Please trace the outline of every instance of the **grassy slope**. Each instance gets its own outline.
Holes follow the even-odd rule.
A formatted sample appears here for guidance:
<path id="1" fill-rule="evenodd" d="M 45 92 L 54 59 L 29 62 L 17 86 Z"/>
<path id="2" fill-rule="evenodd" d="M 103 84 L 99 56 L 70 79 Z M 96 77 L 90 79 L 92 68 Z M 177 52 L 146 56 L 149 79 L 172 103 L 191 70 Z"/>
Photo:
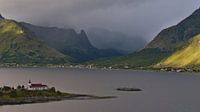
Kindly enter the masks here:
<path id="1" fill-rule="evenodd" d="M 191 15 L 176 25 L 163 30 L 145 47 L 148 48 L 157 48 L 164 49 L 170 51 L 176 51 L 176 50 L 181 48 L 188 40 L 197 35 L 200 33 L 200 9 L 198 9 Z"/>
<path id="2" fill-rule="evenodd" d="M 179 50 L 173 54 L 168 58 L 162 61 L 153 67 L 158 68 L 168 67 L 177 68 L 184 68 L 188 67 L 186 68 L 196 67 L 200 66 L 200 35 L 198 35 L 194 37 L 186 43 L 184 47 L 180 50 Z"/>
<path id="3" fill-rule="evenodd" d="M 10 20 L 1 20 L 0 23 L 0 51 L 1 57 L 0 62 L 3 63 L 9 63 L 28 64 L 51 64 L 68 63 L 70 59 L 70 57 L 66 57 L 66 56 L 47 46 L 42 42 L 37 39 L 33 34 L 24 28 L 19 25 L 18 24 L 17 22 Z"/>
<path id="4" fill-rule="evenodd" d="M 102 67 L 110 67 L 110 66 L 114 68 L 124 68 L 125 66 L 129 66 L 129 68 L 133 68 L 146 67 L 150 67 L 150 65 L 155 64 L 157 63 L 170 54 L 169 52 L 161 51 L 158 49 L 142 49 L 144 50 L 128 55 L 129 56 L 120 57 L 109 59 L 105 59 L 99 60 L 92 62 L 88 63 L 91 64 L 95 65 L 93 66 Z"/>

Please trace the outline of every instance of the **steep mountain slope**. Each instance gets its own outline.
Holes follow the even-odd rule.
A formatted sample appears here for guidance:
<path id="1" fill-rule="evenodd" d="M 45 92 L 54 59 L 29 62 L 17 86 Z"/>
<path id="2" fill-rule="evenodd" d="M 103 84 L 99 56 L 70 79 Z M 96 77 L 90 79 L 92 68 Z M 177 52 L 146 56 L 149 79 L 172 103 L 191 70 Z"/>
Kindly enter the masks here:
<path id="1" fill-rule="evenodd" d="M 166 29 L 162 31 L 146 46 L 146 48 L 157 48 L 169 51 L 173 51 L 179 48 L 186 42 L 191 38 L 194 36 L 195 36 L 200 33 L 200 9 L 198 9 L 191 15 L 182 21 L 178 24 L 169 28 Z"/>
<path id="2" fill-rule="evenodd" d="M 176 51 L 177 50 L 178 50 L 189 40 L 193 37 L 200 33 L 200 9 L 197 9 L 194 13 L 176 25 L 166 29 L 160 32 L 145 48 L 138 52 L 135 52 L 125 57 L 121 57 L 113 59 L 108 59 L 103 61 L 105 62 L 99 61 L 94 62 L 96 66 L 100 66 L 98 65 L 104 66 L 108 66 L 106 65 L 113 66 L 118 66 L 118 68 L 120 68 L 128 65 L 129 66 L 133 68 L 138 67 L 150 67 L 155 64 L 166 58 Z"/>
<path id="3" fill-rule="evenodd" d="M 18 23 L 12 20 L 8 20 L 1 17 L 0 24 L 0 56 L 1 54 L 0 63 L 3 64 L 59 64 L 70 63 L 68 62 L 72 59 L 70 57 L 66 56 L 59 52 L 51 48 L 50 48 L 42 42 L 38 40 L 36 36 L 28 30 L 22 26 Z"/>
<path id="4" fill-rule="evenodd" d="M 198 35 L 188 41 L 181 50 L 179 50 L 172 55 L 166 59 L 162 61 L 154 66 L 156 68 L 164 68 L 168 67 L 177 68 L 187 68 L 196 67 L 200 67 L 200 35 Z"/>
<path id="5" fill-rule="evenodd" d="M 22 25 L 33 32 L 33 33 L 47 44 L 52 47 L 59 51 L 76 59 L 78 61 L 76 62 L 81 62 L 90 60 L 94 60 L 94 59 L 106 57 L 117 56 L 121 55 L 120 53 L 114 50 L 109 49 L 105 50 L 101 50 L 96 48 L 92 46 L 85 32 L 85 31 L 82 30 L 79 34 L 74 31 L 76 30 L 70 29 L 64 29 L 53 27 L 44 27 L 33 25 L 26 23 L 21 23 L 21 25 Z"/>

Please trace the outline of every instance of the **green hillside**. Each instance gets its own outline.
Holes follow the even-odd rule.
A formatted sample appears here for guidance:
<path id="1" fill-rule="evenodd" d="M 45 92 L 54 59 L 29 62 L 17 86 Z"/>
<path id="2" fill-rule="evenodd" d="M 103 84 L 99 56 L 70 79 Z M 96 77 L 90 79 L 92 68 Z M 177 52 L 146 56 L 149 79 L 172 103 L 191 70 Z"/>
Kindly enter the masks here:
<path id="1" fill-rule="evenodd" d="M 155 64 L 159 62 L 164 58 L 167 56 L 169 56 L 170 53 L 165 51 L 161 51 L 160 49 L 144 49 L 142 50 L 134 53 L 127 56 L 118 57 L 114 58 L 104 59 L 93 61 L 86 64 L 89 64 L 98 67 L 104 67 L 121 68 L 135 68 L 133 69 L 140 68 L 147 68 L 151 66 L 149 65 Z"/>
<path id="2" fill-rule="evenodd" d="M 66 56 L 59 52 L 51 48 L 50 48 L 42 42 L 38 40 L 36 36 L 28 30 L 20 25 L 16 22 L 11 20 L 3 19 L 1 19 L 0 22 L 0 63 L 3 64 L 50 64 L 55 64 L 70 63 L 68 62 L 72 59 L 71 58 Z"/>
<path id="3" fill-rule="evenodd" d="M 166 59 L 162 61 L 154 66 L 156 68 L 165 68 L 169 67 L 176 68 L 185 68 L 200 67 L 200 35 L 198 35 L 196 36 L 187 42 L 181 50 L 179 50 Z"/>
<path id="4" fill-rule="evenodd" d="M 145 47 L 148 48 L 157 48 L 162 49 L 168 51 L 174 51 L 182 47 L 183 44 L 193 37 L 199 34 L 200 32 L 200 9 L 198 9 L 191 15 L 176 25 L 163 30 Z"/>

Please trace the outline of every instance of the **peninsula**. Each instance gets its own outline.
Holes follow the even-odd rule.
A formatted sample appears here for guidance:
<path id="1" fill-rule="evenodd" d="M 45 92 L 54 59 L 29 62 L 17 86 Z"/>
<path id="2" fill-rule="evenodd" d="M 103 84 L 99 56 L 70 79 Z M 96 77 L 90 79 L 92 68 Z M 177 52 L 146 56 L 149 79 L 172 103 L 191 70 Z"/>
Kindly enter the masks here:
<path id="1" fill-rule="evenodd" d="M 53 87 L 49 88 L 47 85 L 37 84 L 32 84 L 27 87 L 23 86 L 24 85 L 20 86 L 20 85 L 15 88 L 7 86 L 1 87 L 0 90 L 0 106 L 7 105 L 16 105 L 25 104 L 40 103 L 44 103 L 54 101 L 71 100 L 90 100 L 99 99 L 103 99 L 116 98 L 113 96 L 104 96 L 102 97 L 93 95 L 77 94 L 61 92 L 55 89 L 55 87 Z M 29 88 L 33 87 L 32 88 L 32 89 Z"/>

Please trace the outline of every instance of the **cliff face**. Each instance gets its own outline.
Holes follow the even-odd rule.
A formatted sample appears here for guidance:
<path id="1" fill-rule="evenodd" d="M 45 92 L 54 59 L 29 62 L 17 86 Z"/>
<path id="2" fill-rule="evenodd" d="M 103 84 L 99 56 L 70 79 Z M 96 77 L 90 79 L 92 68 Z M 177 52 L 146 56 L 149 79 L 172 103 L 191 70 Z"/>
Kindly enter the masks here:
<path id="1" fill-rule="evenodd" d="M 62 49 L 64 46 L 69 47 L 75 47 L 73 46 L 84 48 L 90 48 L 94 47 L 92 46 L 87 38 L 87 36 L 84 31 L 80 31 L 82 32 L 79 34 L 74 31 L 76 30 L 70 29 L 62 29 L 54 27 L 44 27 L 33 25 L 26 23 L 20 23 L 24 26 L 31 31 L 41 39 L 48 44 L 56 48 L 57 49 Z"/>
<path id="2" fill-rule="evenodd" d="M 66 55 L 68 55 L 76 59 L 76 62 L 82 62 L 92 60 L 99 58 L 115 56 L 117 56 L 121 55 L 121 54 L 114 50 L 101 50 L 96 48 L 92 46 L 84 30 L 80 30 L 82 31 L 79 33 L 72 29 L 64 29 L 53 27 L 43 27 L 30 24 L 26 23 L 21 23 L 21 25 L 22 25 L 34 33 L 37 37 L 43 41 L 48 45 L 53 48 Z"/>

